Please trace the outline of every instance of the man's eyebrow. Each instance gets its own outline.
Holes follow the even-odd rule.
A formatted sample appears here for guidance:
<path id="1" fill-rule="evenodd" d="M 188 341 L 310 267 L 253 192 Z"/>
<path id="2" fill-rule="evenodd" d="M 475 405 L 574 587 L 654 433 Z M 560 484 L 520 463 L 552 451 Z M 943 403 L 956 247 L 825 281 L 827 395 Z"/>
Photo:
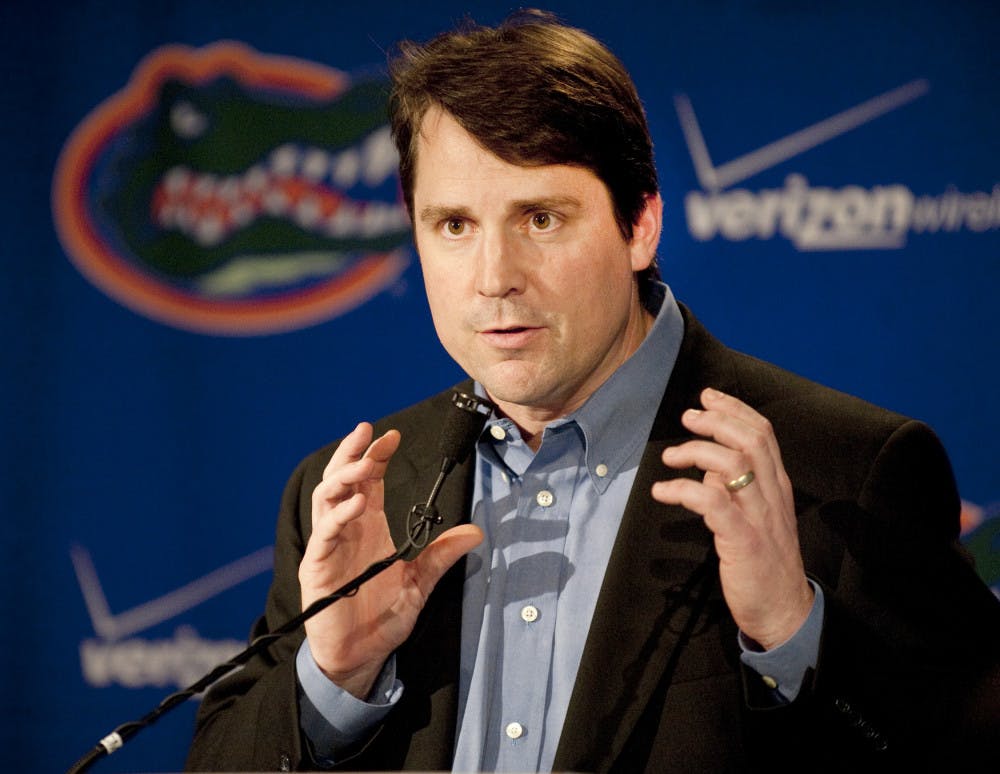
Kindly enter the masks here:
<path id="1" fill-rule="evenodd" d="M 512 209 L 519 211 L 554 210 L 579 209 L 582 205 L 581 201 L 577 197 L 566 195 L 556 195 L 554 196 L 547 196 L 534 199 L 519 200 L 512 203 Z"/>
<path id="2" fill-rule="evenodd" d="M 422 208 L 419 213 L 419 221 L 428 224 L 436 223 L 451 218 L 470 218 L 470 212 L 468 208 L 464 206 L 429 205 Z"/>

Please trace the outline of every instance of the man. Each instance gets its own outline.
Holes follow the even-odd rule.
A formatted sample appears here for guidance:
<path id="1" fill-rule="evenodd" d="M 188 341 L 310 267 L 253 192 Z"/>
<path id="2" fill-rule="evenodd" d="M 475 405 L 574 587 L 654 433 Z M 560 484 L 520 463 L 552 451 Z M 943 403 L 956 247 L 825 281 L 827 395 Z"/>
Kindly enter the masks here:
<path id="1" fill-rule="evenodd" d="M 655 264 L 662 209 L 645 117 L 631 81 L 619 61 L 595 40 L 540 13 L 517 14 L 498 29 L 470 28 L 404 49 L 393 70 L 392 119 L 403 185 L 437 335 L 455 360 L 497 407 L 473 455 L 443 486 L 438 503 L 447 528 L 413 561 L 397 563 L 306 623 L 303 635 L 281 642 L 209 693 L 202 708 L 188 764 L 191 769 L 343 769 L 647 771 L 812 770 L 873 762 L 956 760 L 997 732 L 998 603 L 956 551 L 958 500 L 946 455 L 928 428 L 729 350 L 712 338 L 659 280 Z M 272 630 L 403 544 L 406 514 L 427 493 L 437 474 L 436 439 L 449 407 L 445 393 L 353 433 L 304 460 L 286 487 L 277 534 L 275 578 L 257 635 Z"/>

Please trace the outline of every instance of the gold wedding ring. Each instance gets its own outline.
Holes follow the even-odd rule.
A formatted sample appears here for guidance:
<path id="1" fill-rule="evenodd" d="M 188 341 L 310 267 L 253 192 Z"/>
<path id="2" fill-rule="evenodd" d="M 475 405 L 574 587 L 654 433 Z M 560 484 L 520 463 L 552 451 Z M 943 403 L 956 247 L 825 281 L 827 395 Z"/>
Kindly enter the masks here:
<path id="1" fill-rule="evenodd" d="M 749 471 L 724 485 L 725 487 L 731 493 L 736 492 L 744 488 L 753 482 L 755 478 L 753 471 Z"/>

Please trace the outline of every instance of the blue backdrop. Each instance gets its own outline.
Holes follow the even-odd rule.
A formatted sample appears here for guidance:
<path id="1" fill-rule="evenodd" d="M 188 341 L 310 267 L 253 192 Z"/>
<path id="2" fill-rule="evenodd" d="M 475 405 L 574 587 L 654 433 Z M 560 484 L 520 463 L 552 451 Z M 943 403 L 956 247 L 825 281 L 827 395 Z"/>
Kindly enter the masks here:
<path id="1" fill-rule="evenodd" d="M 2 646 L 2 745 L 6 770 L 62 771 L 115 725 L 140 716 L 241 645 L 267 591 L 276 506 L 286 477 L 302 455 L 353 427 L 457 381 L 462 375 L 435 341 L 418 267 L 402 221 L 382 114 L 384 53 L 399 37 L 426 38 L 467 15 L 492 24 L 512 10 L 508 3 L 396 2 L 351 5 L 300 0 L 137 3 L 109 0 L 70 4 L 8 0 L 0 11 L 4 247 L 2 422 Z M 997 4 L 983 1 L 661 2 L 653 4 L 549 3 L 550 8 L 604 40 L 632 71 L 650 116 L 667 212 L 660 264 L 675 293 L 725 342 L 833 386 L 927 421 L 938 430 L 951 456 L 964 500 L 965 539 L 986 581 L 1000 588 L 1000 431 L 997 294 L 1000 277 L 1000 101 Z M 106 772 L 167 771 L 181 768 L 196 704 L 191 701 L 98 766 Z"/>

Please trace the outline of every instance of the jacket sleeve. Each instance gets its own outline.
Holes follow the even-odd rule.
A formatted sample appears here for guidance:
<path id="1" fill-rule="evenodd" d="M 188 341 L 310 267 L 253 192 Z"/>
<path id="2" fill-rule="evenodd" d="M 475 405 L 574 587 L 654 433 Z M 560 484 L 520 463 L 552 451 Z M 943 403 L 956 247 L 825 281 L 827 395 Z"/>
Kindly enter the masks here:
<path id="1" fill-rule="evenodd" d="M 798 699 L 790 707 L 748 713 L 749 744 L 758 747 L 789 750 L 794 759 L 816 761 L 818 756 L 831 765 L 862 760 L 952 764 L 984 753 L 1000 733 L 1000 604 L 975 572 L 958 541 L 960 503 L 951 468 L 941 444 L 926 425 L 908 420 L 892 431 L 875 456 L 856 496 L 829 500 L 816 505 L 816 516 L 829 541 L 842 544 L 840 565 L 819 575 L 828 599 L 819 662 Z M 748 694 L 763 690 L 748 670 L 743 674 Z"/>
<path id="2" fill-rule="evenodd" d="M 214 684 L 206 693 L 196 719 L 194 738 L 187 758 L 186 769 L 192 771 L 289 771 L 312 767 L 299 729 L 298 686 L 295 670 L 295 655 L 305 632 L 300 628 L 252 658 L 244 668 Z M 311 492 L 322 470 L 316 454 L 301 463 L 286 485 L 280 509 L 275 546 L 274 578 L 269 592 L 265 615 L 255 623 L 251 639 L 276 629 L 302 611 L 296 574 L 308 535 Z"/>

